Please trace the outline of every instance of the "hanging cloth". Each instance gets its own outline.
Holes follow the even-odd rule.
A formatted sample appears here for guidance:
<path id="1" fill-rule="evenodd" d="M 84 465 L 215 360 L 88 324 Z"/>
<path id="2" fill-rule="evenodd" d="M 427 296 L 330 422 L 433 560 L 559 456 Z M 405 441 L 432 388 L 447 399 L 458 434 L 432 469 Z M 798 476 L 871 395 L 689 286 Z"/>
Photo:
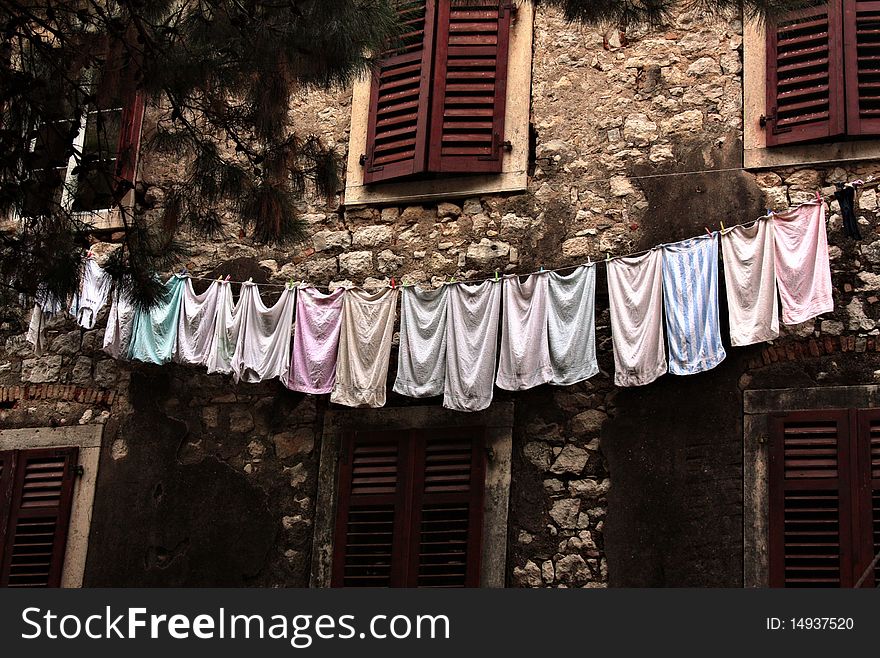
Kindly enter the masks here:
<path id="1" fill-rule="evenodd" d="M 447 328 L 447 286 L 432 290 L 424 290 L 414 287 L 404 287 L 401 300 L 400 340 L 397 374 L 393 389 L 397 393 L 417 398 L 437 396 L 443 393 L 446 370 Z"/>
<path id="2" fill-rule="evenodd" d="M 63 305 L 61 300 L 47 293 L 44 288 L 37 292 L 34 306 L 29 323 L 28 330 L 26 334 L 26 341 L 34 346 L 34 351 L 38 356 L 43 354 L 47 347 L 47 342 L 45 332 L 45 325 L 47 320 L 51 318 L 60 311 Z"/>
<path id="3" fill-rule="evenodd" d="M 94 328 L 96 318 L 98 313 L 107 302 L 112 283 L 111 277 L 97 263 L 94 259 L 88 258 L 84 266 L 79 291 L 73 298 L 70 311 L 80 326 L 86 329 Z"/>
<path id="4" fill-rule="evenodd" d="M 234 304 L 231 283 L 224 281 L 220 281 L 218 296 L 215 314 L 213 335 L 211 339 L 206 362 L 207 371 L 209 374 L 216 373 L 231 374 L 233 370 L 232 364 L 238 339 L 241 324 L 242 312 L 241 295 L 238 304 Z"/>
<path id="5" fill-rule="evenodd" d="M 777 284 L 782 304 L 782 322 L 788 325 L 799 324 L 834 309 L 826 232 L 824 203 L 809 202 L 781 213 L 773 213 Z"/>
<path id="6" fill-rule="evenodd" d="M 443 407 L 460 411 L 478 411 L 486 408 L 491 404 L 495 374 L 498 331 L 502 287 L 499 282 L 486 281 L 472 286 L 461 283 L 448 286 L 447 301 L 447 371 L 444 389 Z"/>
<path id="7" fill-rule="evenodd" d="M 617 386 L 636 386 L 649 384 L 667 371 L 663 327 L 663 312 L 662 251 L 655 249 L 643 255 L 617 258 L 608 261 L 607 272 L 615 372 L 614 381 Z"/>
<path id="8" fill-rule="evenodd" d="M 852 183 L 835 183 L 836 191 L 833 197 L 838 201 L 843 219 L 843 227 L 846 236 L 858 240 L 862 239 L 858 224 L 856 213 L 858 206 L 855 187 Z"/>
<path id="9" fill-rule="evenodd" d="M 779 325 L 773 230 L 773 222 L 760 220 L 749 226 L 736 226 L 721 232 L 724 272 L 729 315 L 730 338 L 732 346 L 743 346 L 775 339 L 779 333 Z"/>
<path id="10" fill-rule="evenodd" d="M 183 290 L 187 278 L 175 274 L 166 282 L 163 300 L 151 309 L 137 311 L 135 315 L 131 343 L 129 347 L 129 359 L 143 361 L 148 363 L 163 364 L 171 360 L 176 352 L 178 324 Z"/>
<path id="11" fill-rule="evenodd" d="M 555 385 L 571 385 L 594 376 L 599 372 L 595 342 L 595 305 L 596 265 L 583 265 L 566 275 L 551 271 L 548 288 L 548 332 L 550 360 L 553 372 L 551 383 Z"/>
<path id="12" fill-rule="evenodd" d="M 336 381 L 331 396 L 331 402 L 352 407 L 383 407 L 386 400 L 386 385 L 399 289 L 391 288 L 373 294 L 359 289 L 347 289 L 344 295 L 343 315 L 336 372 Z"/>
<path id="13" fill-rule="evenodd" d="M 663 281 L 667 336 L 669 348 L 668 372 L 678 375 L 696 374 L 716 367 L 727 356 L 721 341 L 718 302 L 718 235 L 715 231 L 709 236 L 702 236 L 666 245 L 662 248 L 663 258 Z"/>
<path id="14" fill-rule="evenodd" d="M 192 284 L 192 279 L 187 277 L 183 285 L 181 308 L 178 324 L 178 334 L 175 361 L 186 364 L 197 365 L 206 365 L 210 352 L 211 342 L 214 336 L 218 305 L 223 287 L 219 281 L 213 281 L 203 293 L 196 294 Z"/>
<path id="15" fill-rule="evenodd" d="M 327 295 L 312 287 L 303 287 L 298 290 L 296 304 L 296 324 L 294 334 L 290 370 L 285 385 L 292 390 L 313 394 L 330 393 L 336 381 L 336 367 L 339 339 L 342 322 L 343 299 L 344 289 L 338 288 Z"/>
<path id="16" fill-rule="evenodd" d="M 554 376 L 550 359 L 548 337 L 548 302 L 547 297 L 549 273 L 531 274 L 523 283 L 517 275 L 505 276 L 502 285 L 503 311 L 503 322 L 499 365 L 495 383 L 500 388 L 514 391 L 527 389 L 550 382 Z"/>
<path id="17" fill-rule="evenodd" d="M 240 301 L 241 313 L 240 327 L 234 355 L 232 361 L 233 376 L 236 382 L 241 381 L 256 383 L 278 377 L 286 379 L 290 366 L 290 351 L 296 293 L 295 289 L 285 287 L 276 303 L 271 307 L 266 307 L 262 301 L 257 284 L 249 282 L 242 284 Z"/>
<path id="18" fill-rule="evenodd" d="M 135 309 L 128 298 L 117 289 L 112 296 L 111 308 L 108 315 L 103 344 L 103 350 L 115 359 L 127 359 L 131 341 L 135 317 Z"/>

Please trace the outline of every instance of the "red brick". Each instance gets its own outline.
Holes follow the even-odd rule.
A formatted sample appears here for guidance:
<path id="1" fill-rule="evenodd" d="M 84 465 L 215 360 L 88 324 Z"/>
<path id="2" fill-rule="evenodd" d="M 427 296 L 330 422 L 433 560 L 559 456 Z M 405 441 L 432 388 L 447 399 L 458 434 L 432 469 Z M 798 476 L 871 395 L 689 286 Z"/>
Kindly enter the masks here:
<path id="1" fill-rule="evenodd" d="M 824 338 L 824 342 L 826 354 L 830 354 L 834 353 L 835 349 L 835 342 L 833 337 L 827 336 Z"/>
<path id="2" fill-rule="evenodd" d="M 797 360 L 797 354 L 795 349 L 793 345 L 790 343 L 785 346 L 785 350 L 786 356 L 788 361 L 793 361 Z"/>
<path id="3" fill-rule="evenodd" d="M 110 390 L 112 391 L 108 391 L 107 399 L 107 403 L 108 405 L 112 405 L 114 401 L 116 393 L 115 392 L 115 391 Z"/>
<path id="4" fill-rule="evenodd" d="M 848 350 L 850 351 L 854 351 L 855 349 L 856 341 L 856 337 L 854 336 L 851 336 L 847 337 L 847 342 Z"/>

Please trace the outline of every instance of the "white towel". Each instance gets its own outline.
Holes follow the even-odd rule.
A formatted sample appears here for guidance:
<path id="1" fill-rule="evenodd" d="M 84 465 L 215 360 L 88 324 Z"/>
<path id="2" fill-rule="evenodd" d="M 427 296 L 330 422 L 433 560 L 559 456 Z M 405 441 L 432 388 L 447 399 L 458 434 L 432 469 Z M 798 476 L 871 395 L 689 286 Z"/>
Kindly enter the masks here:
<path id="1" fill-rule="evenodd" d="M 323 394 L 331 392 L 335 384 L 339 337 L 342 323 L 342 313 L 344 289 L 338 288 L 329 294 L 323 293 L 312 287 L 300 287 L 297 292 L 296 309 L 296 323 L 291 354 L 291 367 L 287 379 L 281 381 L 292 390 L 313 394 Z"/>
<path id="2" fill-rule="evenodd" d="M 217 316 L 217 308 L 223 288 L 219 281 L 213 281 L 203 293 L 196 295 L 190 278 L 185 281 L 178 325 L 178 335 L 175 361 L 186 364 L 199 365 L 207 365 L 211 344 L 214 334 Z"/>
<path id="3" fill-rule="evenodd" d="M 234 380 L 255 383 L 276 378 L 287 379 L 290 363 L 290 353 L 296 294 L 294 289 L 285 287 L 276 303 L 271 307 L 266 307 L 262 301 L 257 284 L 249 282 L 242 284 L 240 304 L 240 323 L 235 352 L 232 359 L 232 369 Z"/>
<path id="4" fill-rule="evenodd" d="M 583 265 L 566 275 L 551 272 L 548 289 L 548 331 L 550 358 L 553 371 L 552 385 L 570 385 L 594 376 L 599 372 L 595 342 L 595 305 L 596 265 Z"/>
<path id="5" fill-rule="evenodd" d="M 47 342 L 45 332 L 45 322 L 60 311 L 63 305 L 59 299 L 46 293 L 45 289 L 38 290 L 25 339 L 34 346 L 34 350 L 37 355 L 42 355 L 47 347 Z"/>
<path id="6" fill-rule="evenodd" d="M 547 294 L 549 273 L 531 274 L 523 283 L 517 275 L 505 276 L 503 282 L 503 322 L 500 355 L 496 384 L 500 388 L 514 391 L 527 389 L 550 382 L 554 376 L 550 359 L 548 337 L 548 313 Z"/>
<path id="7" fill-rule="evenodd" d="M 214 332 L 210 344 L 206 365 L 208 373 L 221 373 L 228 374 L 233 372 L 232 363 L 238 339 L 242 315 L 241 296 L 238 304 L 234 304 L 230 282 L 219 282 L 220 287 L 214 323 Z"/>
<path id="8" fill-rule="evenodd" d="M 724 272 L 728 305 L 731 345 L 743 346 L 775 339 L 779 334 L 779 320 L 775 266 L 774 227 L 771 221 L 759 220 L 751 226 L 736 226 L 721 232 Z"/>
<path id="9" fill-rule="evenodd" d="M 799 324 L 823 313 L 834 311 L 832 288 L 826 231 L 824 203 L 810 202 L 784 212 L 773 214 L 777 282 L 783 310 L 782 322 L 788 325 Z"/>
<path id="10" fill-rule="evenodd" d="M 449 286 L 447 301 L 448 305 L 447 328 L 447 372 L 444 390 L 443 407 L 461 411 L 479 411 L 491 405 L 495 372 L 499 317 L 501 304 L 501 282 L 486 281 L 477 285 L 456 284 Z"/>
<path id="11" fill-rule="evenodd" d="M 634 386 L 648 384 L 667 371 L 663 325 L 662 250 L 654 249 L 640 256 L 617 258 L 609 261 L 607 269 L 610 310 L 615 368 L 615 384 L 622 386 Z"/>
<path id="12" fill-rule="evenodd" d="M 135 309 L 126 296 L 117 290 L 112 296 L 112 301 L 104 336 L 103 350 L 116 359 L 127 358 L 132 335 L 135 313 Z"/>
<path id="13" fill-rule="evenodd" d="M 436 396 L 443 393 L 446 370 L 447 324 L 447 286 L 432 290 L 423 290 L 413 287 L 404 287 L 401 300 L 400 342 L 397 374 L 393 389 L 397 393 L 418 398 Z"/>
<path id="14" fill-rule="evenodd" d="M 76 319 L 79 325 L 87 329 L 94 328 L 96 318 L 98 313 L 107 302 L 112 283 L 111 277 L 98 265 L 94 259 L 89 258 L 84 265 L 79 291 L 74 297 L 71 304 L 70 312 Z"/>
<path id="15" fill-rule="evenodd" d="M 336 382 L 331 395 L 331 402 L 353 407 L 383 407 L 386 400 L 386 385 L 399 289 L 395 288 L 372 293 L 357 289 L 347 290 L 344 297 L 343 315 L 336 374 Z"/>

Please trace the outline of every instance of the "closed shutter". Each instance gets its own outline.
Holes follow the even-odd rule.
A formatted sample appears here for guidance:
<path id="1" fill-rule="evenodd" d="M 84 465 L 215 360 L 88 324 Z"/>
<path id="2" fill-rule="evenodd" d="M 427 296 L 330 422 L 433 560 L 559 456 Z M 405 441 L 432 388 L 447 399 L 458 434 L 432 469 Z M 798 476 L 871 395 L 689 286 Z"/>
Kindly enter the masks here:
<path id="1" fill-rule="evenodd" d="M 418 442 L 415 463 L 421 466 L 414 479 L 413 528 L 414 535 L 411 561 L 410 584 L 420 587 L 479 587 L 480 575 L 483 496 L 485 473 L 485 446 L 482 430 L 454 433 Z"/>
<path id="2" fill-rule="evenodd" d="M 395 47 L 384 53 L 373 74 L 368 124 L 364 179 L 365 183 L 372 183 L 400 178 L 425 171 L 432 61 L 432 51 L 434 40 L 435 0 L 399 0 L 398 11 L 404 32 Z"/>
<path id="3" fill-rule="evenodd" d="M 388 432 L 357 432 L 344 437 L 339 470 L 337 514 L 332 582 L 335 587 L 477 587 L 480 579 L 483 497 L 485 474 L 485 451 L 484 428 L 452 430 L 419 430 Z"/>
<path id="4" fill-rule="evenodd" d="M 5 541 L 11 504 L 12 490 L 12 476 L 14 455 L 13 451 L 0 451 L 0 566 L 2 566 L 2 556 L 5 555 Z"/>
<path id="5" fill-rule="evenodd" d="M 847 133 L 851 135 L 871 135 L 880 134 L 880 1 L 844 0 L 845 63 L 847 94 L 846 104 L 847 116 Z"/>
<path id="6" fill-rule="evenodd" d="M 117 193 L 117 200 L 121 201 L 129 190 L 133 189 L 136 178 L 137 165 L 141 139 L 142 125 L 145 108 L 145 97 L 143 92 L 138 89 L 129 93 L 123 108 L 116 163 Z"/>
<path id="7" fill-rule="evenodd" d="M 842 9 L 841 0 L 832 0 L 829 4 L 796 12 L 767 27 L 767 82 L 766 143 L 770 146 L 808 141 L 844 134 L 845 126 Z"/>
<path id="8" fill-rule="evenodd" d="M 853 550 L 851 486 L 854 454 L 851 449 L 850 428 L 850 413 L 846 410 L 791 412 L 771 419 L 770 480 L 770 585 L 776 587 L 847 587 L 853 584 Z"/>
<path id="9" fill-rule="evenodd" d="M 429 170 L 435 172 L 500 172 L 504 147 L 504 133 L 509 39 L 512 5 L 505 0 L 475 0 L 471 2 L 456 2 L 447 0 L 440 3 L 437 24 L 437 48 L 433 90 L 429 160 Z"/>
<path id="10" fill-rule="evenodd" d="M 11 587 L 58 587 L 60 583 L 70 515 L 78 451 L 77 447 L 18 451 L 16 457 L 6 542 L 0 573 L 0 585 Z"/>
<path id="11" fill-rule="evenodd" d="M 335 542 L 336 550 L 332 582 L 334 587 L 375 587 L 404 586 L 406 574 L 406 527 L 409 521 L 407 511 L 409 446 L 405 436 L 395 433 L 353 433 L 344 437 L 339 472 L 337 522 Z"/>
<path id="12" fill-rule="evenodd" d="M 880 550 L 880 409 L 859 410 L 859 447 L 861 464 L 859 488 L 861 492 L 859 496 L 860 501 L 859 518 L 862 529 L 860 535 L 863 547 L 855 576 L 859 578 L 871 563 L 874 557 Z M 876 587 L 880 580 L 880 563 L 868 575 L 862 587 Z"/>

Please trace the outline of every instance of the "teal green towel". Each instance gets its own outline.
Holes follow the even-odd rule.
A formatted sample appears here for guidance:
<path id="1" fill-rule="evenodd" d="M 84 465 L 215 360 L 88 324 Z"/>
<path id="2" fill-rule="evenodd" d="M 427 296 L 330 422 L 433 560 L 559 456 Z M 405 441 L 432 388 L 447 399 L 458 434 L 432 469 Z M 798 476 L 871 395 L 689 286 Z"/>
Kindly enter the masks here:
<path id="1" fill-rule="evenodd" d="M 176 352 L 179 316 L 183 289 L 186 278 L 174 274 L 165 284 L 166 290 L 165 300 L 150 311 L 140 311 L 136 313 L 129 351 L 128 358 L 156 364 L 163 364 L 171 361 Z"/>

